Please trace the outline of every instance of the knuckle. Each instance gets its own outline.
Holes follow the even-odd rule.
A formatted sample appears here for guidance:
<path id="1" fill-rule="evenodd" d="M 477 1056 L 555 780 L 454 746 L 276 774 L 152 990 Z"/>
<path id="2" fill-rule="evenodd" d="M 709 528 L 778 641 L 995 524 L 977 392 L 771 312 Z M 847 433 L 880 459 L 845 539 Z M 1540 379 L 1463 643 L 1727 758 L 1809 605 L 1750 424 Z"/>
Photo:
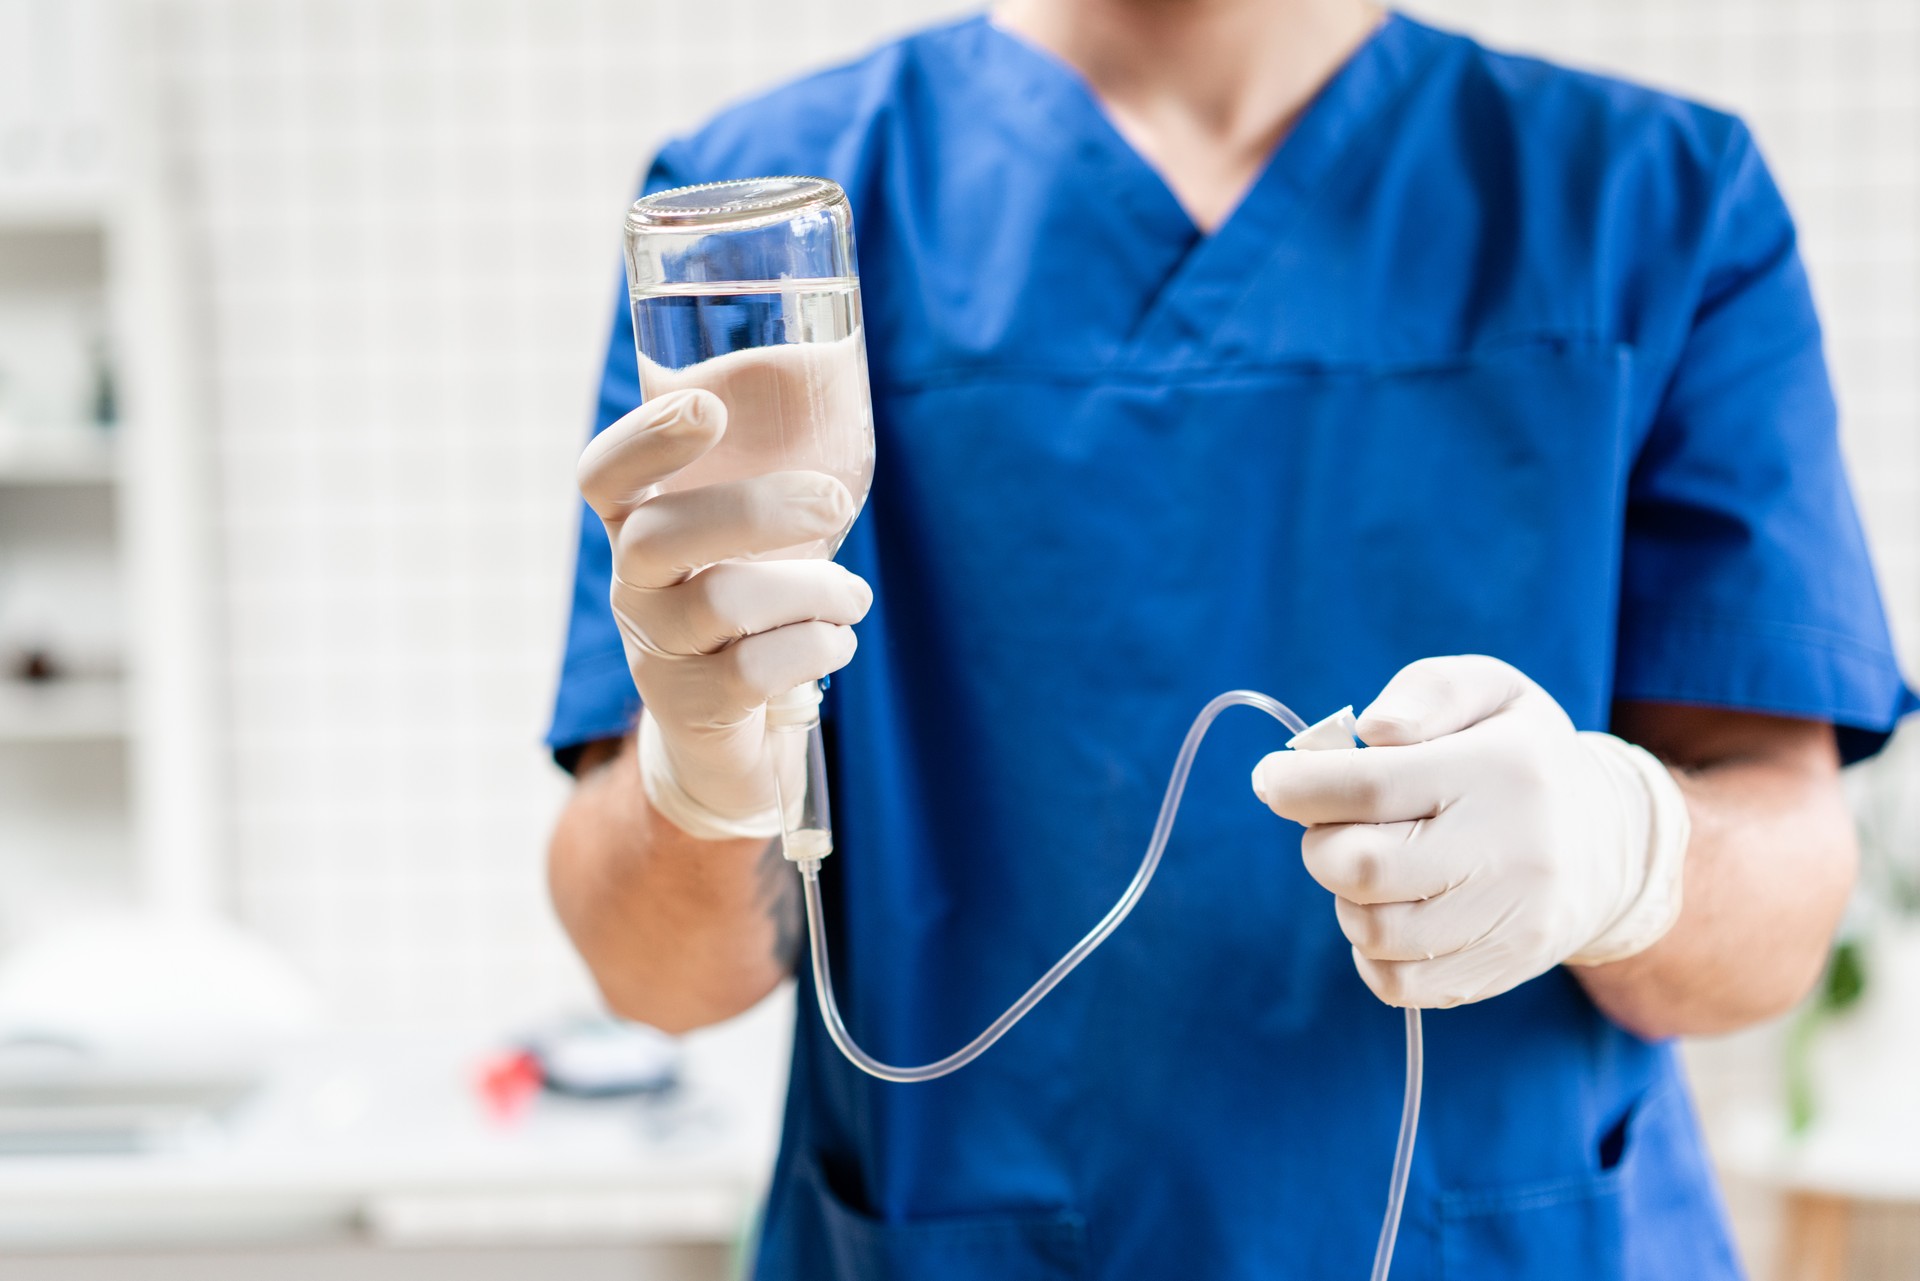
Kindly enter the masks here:
<path id="1" fill-rule="evenodd" d="M 640 506 L 623 520 L 613 538 L 613 546 L 616 572 L 637 579 L 649 578 L 660 556 L 664 540 L 664 529 L 654 504 L 648 503 Z"/>
<path id="2" fill-rule="evenodd" d="M 1475 653 L 1455 656 L 1446 660 L 1429 660 L 1434 661 L 1444 661 L 1459 668 L 1463 673 L 1483 677 L 1495 677 L 1504 678 L 1518 674 L 1517 669 L 1503 660 L 1487 654 Z"/>
<path id="3" fill-rule="evenodd" d="M 1310 828 L 1302 840 L 1303 855 L 1310 870 L 1323 885 L 1344 899 L 1358 905 L 1371 902 L 1387 876 L 1387 860 L 1376 847 L 1374 834 L 1367 824 L 1353 824 L 1334 828 Z"/>
<path id="4" fill-rule="evenodd" d="M 874 591 L 865 579 L 849 570 L 836 566 L 844 580 L 845 587 L 851 607 L 849 611 L 850 616 L 849 622 L 857 622 L 864 618 L 871 608 L 874 600 Z"/>
<path id="5" fill-rule="evenodd" d="M 825 561 L 795 561 L 794 566 L 794 593 L 797 610 L 805 616 L 838 625 L 856 621 L 864 611 L 859 608 L 859 579 L 841 567 Z"/>
<path id="6" fill-rule="evenodd" d="M 1368 813 L 1376 812 L 1386 800 L 1388 786 L 1378 772 L 1363 766 L 1370 763 L 1362 760 L 1363 753 L 1353 752 L 1343 765 L 1343 790 L 1357 808 Z"/>
<path id="7" fill-rule="evenodd" d="M 762 647 L 748 639 L 734 642 L 709 657 L 712 671 L 711 689 L 718 700 L 746 705 L 758 700 L 766 664 L 762 654 Z"/>
<path id="8" fill-rule="evenodd" d="M 647 607 L 651 603 L 646 597 L 616 580 L 609 594 L 610 611 L 621 636 L 643 652 L 666 652 L 672 647 L 663 644 Z"/>
<path id="9" fill-rule="evenodd" d="M 646 706 L 664 728 L 671 724 L 706 726 L 722 722 L 737 704 L 727 683 L 727 671 L 721 660 L 704 656 L 675 656 L 657 660 L 653 677 L 642 691 Z"/>
<path id="10" fill-rule="evenodd" d="M 1407 999 L 1409 984 L 1406 963 L 1386 962 L 1374 962 L 1371 968 L 1371 987 L 1382 1000 L 1389 1004 L 1401 1004 Z"/>
<path id="11" fill-rule="evenodd" d="M 1384 861 L 1378 853 L 1369 849 L 1362 848 L 1351 854 L 1348 860 L 1348 879 L 1356 891 L 1364 895 L 1371 895 L 1379 890 L 1385 875 Z"/>
<path id="12" fill-rule="evenodd" d="M 1511 936 L 1513 946 L 1525 956 L 1536 957 L 1552 950 L 1555 933 L 1542 921 L 1532 920 L 1517 925 Z"/>
<path id="13" fill-rule="evenodd" d="M 1548 754 L 1532 750 L 1517 750 L 1512 753 L 1511 767 L 1516 778 L 1530 794 L 1538 794 L 1545 791 L 1552 783 L 1554 771 Z"/>
<path id="14" fill-rule="evenodd" d="M 1550 889 L 1558 876 L 1558 869 L 1550 846 L 1543 842 L 1527 842 L 1514 853 L 1511 876 L 1530 891 L 1540 892 Z"/>
<path id="15" fill-rule="evenodd" d="M 851 659 L 854 646 L 854 635 L 850 627 L 821 621 L 814 621 L 799 625 L 804 641 L 805 664 L 811 679 L 840 669 Z"/>
<path id="16" fill-rule="evenodd" d="M 701 652 L 711 652 L 741 634 L 728 609 L 729 587 L 724 578 L 703 572 L 673 590 L 681 626 L 694 648 Z"/>
<path id="17" fill-rule="evenodd" d="M 1381 951 L 1384 931 L 1379 911 L 1343 899 L 1340 905 L 1339 922 L 1350 943 L 1372 958 Z"/>
<path id="18" fill-rule="evenodd" d="M 1301 851 L 1303 860 L 1311 874 L 1326 888 L 1334 889 L 1341 883 L 1344 875 L 1343 864 L 1350 841 L 1350 829 L 1328 826 L 1313 826 L 1305 829 L 1301 837 Z"/>

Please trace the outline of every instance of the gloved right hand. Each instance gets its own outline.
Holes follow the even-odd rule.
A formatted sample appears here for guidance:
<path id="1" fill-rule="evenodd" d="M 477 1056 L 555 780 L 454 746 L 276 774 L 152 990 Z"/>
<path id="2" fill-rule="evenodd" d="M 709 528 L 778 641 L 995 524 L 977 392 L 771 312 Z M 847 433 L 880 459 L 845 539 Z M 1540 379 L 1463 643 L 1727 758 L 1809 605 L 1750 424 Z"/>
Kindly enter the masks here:
<path id="1" fill-rule="evenodd" d="M 659 395 L 605 429 L 589 444 L 577 467 L 580 491 L 604 524 L 612 547 L 611 606 L 643 709 L 639 735 L 640 768 L 647 795 L 660 814 L 693 836 L 709 839 L 773 837 L 783 829 L 774 794 L 773 770 L 795 785 L 803 778 L 804 734 L 768 732 L 767 703 L 845 666 L 855 651 L 852 625 L 865 615 L 873 595 L 861 577 L 823 559 L 736 560 L 838 537 L 855 515 L 854 499 L 842 482 L 822 472 L 788 471 L 667 492 L 659 487 L 714 447 L 726 430 L 727 406 L 712 392 L 690 388 Z"/>

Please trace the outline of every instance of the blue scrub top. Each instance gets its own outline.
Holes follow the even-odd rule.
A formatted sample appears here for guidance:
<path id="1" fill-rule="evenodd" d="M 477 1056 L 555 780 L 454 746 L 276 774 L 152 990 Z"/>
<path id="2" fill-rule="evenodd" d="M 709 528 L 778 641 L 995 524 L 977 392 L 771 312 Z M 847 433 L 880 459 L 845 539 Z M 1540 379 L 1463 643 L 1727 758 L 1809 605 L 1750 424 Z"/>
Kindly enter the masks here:
<path id="1" fill-rule="evenodd" d="M 649 187 L 786 171 L 830 175 L 850 192 L 859 240 L 879 438 L 873 498 L 841 557 L 877 589 L 857 658 L 828 694 L 839 849 L 824 871 L 841 1001 L 856 1037 L 884 1059 L 915 1064 L 950 1052 L 996 1015 L 1107 908 L 1133 872 L 1186 723 L 1211 694 L 1240 685 L 1271 691 L 1311 718 L 1370 698 L 1403 663 L 1430 654 L 1489 652 L 1531 673 L 1586 727 L 1605 727 L 1615 698 L 1695 703 L 1831 720 L 1858 756 L 1914 704 L 1896 666 L 1840 457 L 1819 331 L 1789 216 L 1746 130 L 1731 117 L 1643 89 L 1522 59 L 1393 16 L 1319 94 L 1228 223 L 1204 237 L 1067 67 L 977 19 L 929 32 L 746 104 L 662 151 Z M 1284 736 L 1243 711 L 1223 719 L 1202 754 L 1160 879 L 1118 935 L 980 1063 L 931 1085 L 877 1083 L 843 1062 L 822 1033 L 803 974 L 790 1100 L 756 1275 L 769 1280 L 1363 1278 L 1382 1208 L 1400 1099 L 1402 1020 L 1361 986 L 1327 896 L 1302 870 L 1297 835 L 1250 795 L 1248 769 Z M 1490 1002 L 1428 1016 L 1427 1099 L 1394 1278 L 1720 1278 L 1739 1274 L 1673 1051 L 1622 1032 L 1559 969 Z M 637 709 L 607 606 L 608 551 L 598 520 L 583 522 L 575 613 L 551 740 L 557 749 L 626 731 Z M 638 403 L 624 299 L 609 351 L 600 425 Z"/>

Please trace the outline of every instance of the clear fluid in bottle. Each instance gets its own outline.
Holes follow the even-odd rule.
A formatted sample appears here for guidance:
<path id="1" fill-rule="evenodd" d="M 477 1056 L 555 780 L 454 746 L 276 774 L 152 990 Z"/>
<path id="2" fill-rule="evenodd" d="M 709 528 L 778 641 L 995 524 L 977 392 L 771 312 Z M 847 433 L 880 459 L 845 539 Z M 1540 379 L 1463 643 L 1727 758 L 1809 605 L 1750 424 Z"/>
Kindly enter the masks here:
<path id="1" fill-rule="evenodd" d="M 681 388 L 700 387 L 717 394 L 729 410 L 727 431 L 715 448 L 659 487 L 671 491 L 787 470 L 813 470 L 836 476 L 852 493 L 857 514 L 873 480 L 874 438 L 857 279 L 837 278 L 681 285 L 634 291 L 632 304 L 644 400 Z M 834 538 L 766 554 L 755 559 L 832 557 L 845 531 Z"/>

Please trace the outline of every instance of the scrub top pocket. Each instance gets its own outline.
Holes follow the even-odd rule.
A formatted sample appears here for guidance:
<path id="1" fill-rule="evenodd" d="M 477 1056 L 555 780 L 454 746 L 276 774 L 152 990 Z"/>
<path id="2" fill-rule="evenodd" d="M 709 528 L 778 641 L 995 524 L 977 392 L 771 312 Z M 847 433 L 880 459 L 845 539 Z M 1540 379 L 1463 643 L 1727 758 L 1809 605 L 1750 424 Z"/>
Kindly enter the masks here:
<path id="1" fill-rule="evenodd" d="M 1441 1203 L 1441 1281 L 1528 1281 L 1533 1278 L 1553 1278 L 1557 1281 L 1623 1281 L 1625 1260 L 1621 1176 L 1617 1171 L 1588 1178 L 1525 1186 L 1497 1192 L 1448 1195 Z"/>
<path id="2" fill-rule="evenodd" d="M 1541 1276 L 1570 1281 L 1692 1281 L 1697 1277 L 1739 1276 L 1739 1267 L 1722 1236 L 1699 1228 L 1716 1220 L 1721 1210 L 1709 1189 L 1703 1198 L 1696 1183 L 1670 1179 L 1674 1166 L 1688 1163 L 1695 1127 L 1683 1084 L 1676 1075 L 1656 1081 L 1594 1145 L 1592 1171 L 1558 1179 L 1442 1192 L 1437 1201 L 1440 1230 L 1440 1281 L 1527 1281 Z"/>
<path id="3" fill-rule="evenodd" d="M 1440 1281 L 1519 1281 L 1540 1276 L 1564 1281 L 1619 1281 L 1629 1275 L 1624 1209 L 1626 1185 L 1637 1163 L 1639 1133 L 1652 1123 L 1668 1085 L 1656 1085 L 1595 1145 L 1596 1173 L 1511 1186 L 1446 1192 L 1438 1199 L 1441 1236 Z"/>
<path id="4" fill-rule="evenodd" d="M 807 1281 L 1051 1281 L 1074 1281 L 1085 1276 L 1084 1226 L 1080 1215 L 1068 1210 L 1039 1210 L 887 1222 L 854 1208 L 832 1188 L 816 1162 L 809 1162 L 804 1178 L 818 1214 L 828 1258 L 805 1264 Z"/>

